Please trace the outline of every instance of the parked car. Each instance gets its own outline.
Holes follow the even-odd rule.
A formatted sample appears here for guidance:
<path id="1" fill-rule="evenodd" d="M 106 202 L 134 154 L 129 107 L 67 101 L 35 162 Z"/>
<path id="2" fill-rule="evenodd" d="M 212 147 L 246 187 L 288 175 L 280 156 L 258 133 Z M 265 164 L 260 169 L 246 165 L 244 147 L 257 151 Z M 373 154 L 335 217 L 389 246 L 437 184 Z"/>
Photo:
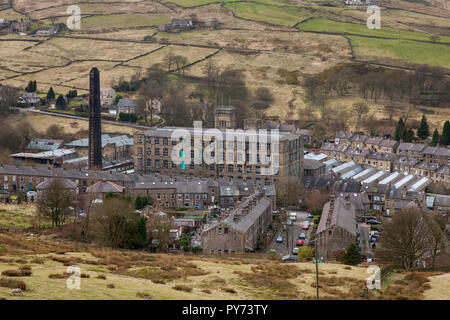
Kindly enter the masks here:
<path id="1" fill-rule="evenodd" d="M 276 240 L 278 244 L 279 243 L 282 243 L 283 241 L 283 237 L 282 236 L 278 236 Z"/>
<path id="2" fill-rule="evenodd" d="M 291 219 L 288 219 L 287 221 L 287 225 L 292 225 L 292 223 L 293 223 Z"/>
<path id="3" fill-rule="evenodd" d="M 295 221 L 296 221 L 297 217 L 297 216 L 296 212 L 291 212 L 290 215 L 290 220 Z"/>
<path id="4" fill-rule="evenodd" d="M 298 253 L 298 247 L 293 248 L 293 252 L 292 250 L 293 255 L 297 255 Z"/>
<path id="5" fill-rule="evenodd" d="M 306 239 L 306 234 L 303 232 L 299 234 L 299 239 Z"/>
<path id="6" fill-rule="evenodd" d="M 313 216 L 310 212 L 308 215 L 308 218 L 312 219 L 313 217 L 314 219 L 314 214 Z"/>
<path id="7" fill-rule="evenodd" d="M 366 221 L 367 224 L 371 224 L 372 226 L 372 224 L 379 225 L 382 223 L 380 222 L 375 219 L 370 219 Z"/>
<path id="8" fill-rule="evenodd" d="M 296 245 L 299 246 L 303 246 L 304 243 L 303 240 L 297 240 L 297 241 Z"/>
<path id="9" fill-rule="evenodd" d="M 373 243 L 375 243 L 377 241 L 377 237 L 373 236 L 370 237 L 370 242 Z"/>
<path id="10" fill-rule="evenodd" d="M 302 230 L 308 230 L 309 228 L 309 224 L 303 224 L 302 226 Z"/>

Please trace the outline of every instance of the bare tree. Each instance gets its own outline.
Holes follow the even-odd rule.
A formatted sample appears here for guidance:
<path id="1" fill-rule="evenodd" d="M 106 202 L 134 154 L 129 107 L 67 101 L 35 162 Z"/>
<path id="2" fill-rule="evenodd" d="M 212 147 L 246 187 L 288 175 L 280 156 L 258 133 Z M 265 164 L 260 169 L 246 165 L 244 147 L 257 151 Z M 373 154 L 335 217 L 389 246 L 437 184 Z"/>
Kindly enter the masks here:
<path id="1" fill-rule="evenodd" d="M 358 102 L 357 102 L 352 105 L 353 109 L 357 116 L 357 130 L 359 130 L 361 122 L 362 117 L 369 112 L 369 107 L 366 102 L 362 101 Z"/>
<path id="2" fill-rule="evenodd" d="M 91 214 L 92 214 L 90 226 L 94 228 L 96 234 L 99 238 L 99 240 L 115 248 L 123 246 L 126 239 L 127 227 L 129 222 L 138 217 L 134 212 L 131 202 L 120 198 L 111 198 L 109 199 L 105 199 L 103 204 L 99 204 L 94 207 Z"/>
<path id="3" fill-rule="evenodd" d="M 149 238 L 150 242 L 154 247 L 160 251 L 165 251 L 167 250 L 171 240 L 170 231 L 173 227 L 173 222 L 171 218 L 165 215 L 161 215 L 154 213 L 148 218 L 147 222 Z"/>
<path id="4" fill-rule="evenodd" d="M 64 182 L 60 179 L 52 179 L 49 183 L 44 191 L 38 197 L 37 201 L 39 213 L 50 217 L 52 221 L 52 227 L 58 227 L 62 223 L 64 223 L 65 219 L 64 215 L 72 204 L 74 200 L 73 194 L 70 190 L 65 188 Z"/>
<path id="5" fill-rule="evenodd" d="M 429 244 L 431 257 L 432 258 L 431 265 L 433 268 L 435 265 L 437 256 L 446 249 L 447 242 L 447 238 L 444 233 L 445 227 L 445 223 L 440 215 L 436 214 L 431 214 L 433 215 L 428 216 L 427 223 L 429 228 L 428 237 Z"/>
<path id="6" fill-rule="evenodd" d="M 280 205 L 285 207 L 294 206 L 298 205 L 303 193 L 303 188 L 302 184 L 300 180 L 294 177 L 287 177 L 279 180 L 276 190 L 277 192 L 277 201 Z"/>
<path id="7" fill-rule="evenodd" d="M 171 67 L 175 64 L 175 55 L 171 52 L 170 52 L 166 54 L 163 59 L 163 63 L 166 65 L 168 73 L 169 72 L 171 71 Z"/>
<path id="8" fill-rule="evenodd" d="M 430 230 L 427 216 L 422 210 L 415 208 L 407 208 L 394 216 L 391 221 L 386 222 L 383 227 L 381 242 L 377 253 L 379 258 L 384 261 L 396 264 L 407 270 L 415 268 L 418 262 L 426 257 L 430 252 Z"/>

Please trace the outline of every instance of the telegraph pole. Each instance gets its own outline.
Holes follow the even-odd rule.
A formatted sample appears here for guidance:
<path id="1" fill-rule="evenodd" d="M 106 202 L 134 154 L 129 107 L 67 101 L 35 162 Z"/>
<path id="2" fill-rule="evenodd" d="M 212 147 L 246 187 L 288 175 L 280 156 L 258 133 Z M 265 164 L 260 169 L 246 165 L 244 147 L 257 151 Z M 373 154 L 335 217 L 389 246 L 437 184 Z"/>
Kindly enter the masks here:
<path id="1" fill-rule="evenodd" d="M 319 300 L 319 276 L 317 254 L 317 236 L 315 240 L 315 256 L 316 274 L 316 299 Z"/>

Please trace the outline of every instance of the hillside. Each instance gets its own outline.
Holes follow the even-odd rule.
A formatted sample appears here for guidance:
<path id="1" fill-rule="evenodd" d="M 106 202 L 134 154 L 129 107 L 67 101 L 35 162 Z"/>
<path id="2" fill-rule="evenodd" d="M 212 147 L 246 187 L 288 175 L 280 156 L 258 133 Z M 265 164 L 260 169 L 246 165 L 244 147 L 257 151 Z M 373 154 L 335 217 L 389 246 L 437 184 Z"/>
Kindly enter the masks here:
<path id="1" fill-rule="evenodd" d="M 162 61 L 168 53 L 187 57 L 186 77 L 194 80 L 203 75 L 206 64 L 211 60 L 223 70 L 230 67 L 243 71 L 250 90 L 262 86 L 269 87 L 275 99 L 267 115 L 280 115 L 284 120 L 289 112 L 288 102 L 292 100 L 297 108 L 306 105 L 299 84 L 308 75 L 316 74 L 339 64 L 355 61 L 371 64 L 385 64 L 395 68 L 408 68 L 423 64 L 450 68 L 448 57 L 450 53 L 449 9 L 416 2 L 390 1 L 382 11 L 382 30 L 369 30 L 366 26 L 367 14 L 364 7 L 342 6 L 341 1 L 329 1 L 337 6 L 324 6 L 322 1 L 251 0 L 235 2 L 227 0 L 174 0 L 154 1 L 146 0 L 126 1 L 108 0 L 92 2 L 63 0 L 49 1 L 14 0 L 12 9 L 5 0 L 0 8 L 0 18 L 29 21 L 34 29 L 67 20 L 67 6 L 77 4 L 81 10 L 81 29 L 54 36 L 36 37 L 13 34 L 1 34 L 0 83 L 24 88 L 29 80 L 37 80 L 39 91 L 45 93 L 51 85 L 58 93 L 65 93 L 75 87 L 80 94 L 87 93 L 89 69 L 95 65 L 102 71 L 101 79 L 103 87 L 144 74 L 147 68 Z M 221 23 L 217 29 L 204 29 L 175 33 L 159 32 L 158 26 L 178 17 L 188 17 L 194 14 L 201 20 L 216 18 Z M 291 84 L 282 76 L 287 71 L 296 75 L 299 82 Z M 434 1 L 437 6 L 443 3 Z"/>
<path id="2" fill-rule="evenodd" d="M 262 255 L 230 256 L 197 256 L 154 254 L 109 249 L 90 245 L 49 239 L 49 236 L 23 235 L 1 232 L 0 237 L 0 271 L 31 269 L 31 275 L 16 277 L 2 275 L 0 282 L 0 298 L 15 299 L 315 299 L 315 283 L 314 264 L 310 262 L 290 264 L 283 264 L 274 260 L 276 258 Z M 352 267 L 336 264 L 327 264 L 323 263 L 319 265 L 320 293 L 322 299 L 423 299 L 445 299 L 450 286 L 450 278 L 448 273 L 416 273 L 408 274 L 392 273 L 383 280 L 382 291 L 366 293 L 364 289 L 368 274 L 365 267 Z M 78 265 L 81 269 L 81 290 L 70 290 L 66 288 L 68 274 L 64 275 L 70 265 Z M 10 288 L 2 287 L 8 281 L 4 279 L 24 281 L 27 286 L 23 296 L 9 297 Z"/>

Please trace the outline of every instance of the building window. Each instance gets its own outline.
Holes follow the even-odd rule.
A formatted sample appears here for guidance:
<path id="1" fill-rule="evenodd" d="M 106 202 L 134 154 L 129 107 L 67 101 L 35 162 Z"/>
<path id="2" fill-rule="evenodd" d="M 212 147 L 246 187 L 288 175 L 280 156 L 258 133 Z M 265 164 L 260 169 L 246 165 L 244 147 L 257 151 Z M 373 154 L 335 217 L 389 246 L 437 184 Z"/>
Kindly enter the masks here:
<path id="1" fill-rule="evenodd" d="M 155 148 L 155 156 L 160 156 L 160 149 L 159 148 Z"/>
<path id="2" fill-rule="evenodd" d="M 224 234 L 228 234 L 229 229 L 228 228 L 224 228 Z"/>
<path id="3" fill-rule="evenodd" d="M 168 138 L 163 138 L 163 145 L 168 145 Z"/>
<path id="4" fill-rule="evenodd" d="M 166 148 L 164 149 L 163 150 L 163 156 L 166 157 L 168 156 L 168 149 Z"/>
<path id="5" fill-rule="evenodd" d="M 159 145 L 160 143 L 160 138 L 156 137 L 154 139 L 154 143 L 155 145 Z"/>

